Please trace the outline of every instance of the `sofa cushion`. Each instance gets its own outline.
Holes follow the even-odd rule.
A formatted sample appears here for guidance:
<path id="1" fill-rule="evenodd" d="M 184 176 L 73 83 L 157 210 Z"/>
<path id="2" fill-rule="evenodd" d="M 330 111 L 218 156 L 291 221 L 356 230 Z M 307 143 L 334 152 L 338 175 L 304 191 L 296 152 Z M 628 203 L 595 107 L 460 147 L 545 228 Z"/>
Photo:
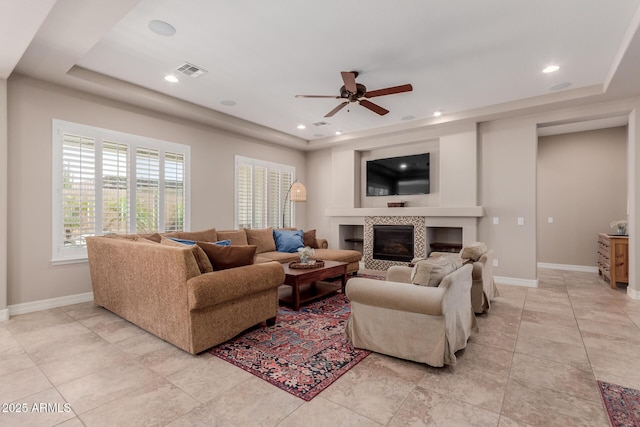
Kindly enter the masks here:
<path id="1" fill-rule="evenodd" d="M 413 268 L 411 275 L 411 283 L 416 285 L 437 287 L 445 276 L 456 270 L 462 266 L 462 261 L 458 256 L 452 257 L 445 257 L 430 258 L 418 261 Z"/>
<path id="2" fill-rule="evenodd" d="M 213 242 L 219 240 L 217 233 L 215 228 L 199 231 L 179 231 L 166 233 L 162 236 L 196 241 L 200 241 Z"/>
<path id="3" fill-rule="evenodd" d="M 464 259 L 470 259 L 474 261 L 478 261 L 483 254 L 488 250 L 484 242 L 476 242 L 463 247 L 460 253 L 460 257 Z"/>
<path id="4" fill-rule="evenodd" d="M 358 262 L 362 259 L 362 255 L 359 251 L 351 250 L 324 249 L 323 249 L 314 249 L 315 255 L 313 256 L 317 259 L 352 263 L 354 262 Z"/>
<path id="5" fill-rule="evenodd" d="M 231 245 L 248 245 L 247 235 L 244 229 L 239 230 L 226 230 L 217 232 L 217 240 L 231 240 Z M 216 240 L 200 240 L 199 241 L 213 242 Z"/>
<path id="6" fill-rule="evenodd" d="M 211 263 L 207 255 L 200 247 L 195 244 L 184 244 L 163 236 L 160 243 L 164 245 L 180 247 L 184 247 L 186 246 L 190 247 L 194 256 L 199 269 L 201 273 L 205 273 L 212 272 L 213 268 Z"/>
<path id="7" fill-rule="evenodd" d="M 316 231 L 314 228 L 313 230 L 309 230 L 304 232 L 303 237 L 303 242 L 304 246 L 307 246 L 316 249 L 318 248 L 318 246 L 316 238 Z"/>
<path id="8" fill-rule="evenodd" d="M 263 229 L 245 229 L 248 244 L 257 246 L 256 254 L 267 252 L 274 251 L 276 250 L 276 246 L 273 233 L 273 229 L 271 227 Z"/>
<path id="9" fill-rule="evenodd" d="M 302 230 L 273 230 L 273 236 L 275 241 L 276 251 L 280 252 L 295 253 L 299 248 L 304 247 L 303 238 L 303 234 Z"/>
<path id="10" fill-rule="evenodd" d="M 151 233 L 147 234 L 143 234 L 137 235 L 148 240 L 155 241 L 153 242 L 160 243 L 161 241 L 161 235 L 158 233 Z"/>
<path id="11" fill-rule="evenodd" d="M 253 264 L 257 247 L 254 245 L 239 245 L 221 246 L 214 243 L 202 242 L 198 242 L 197 245 L 205 252 L 213 267 L 214 271 L 244 266 Z"/>
<path id="12" fill-rule="evenodd" d="M 266 252 L 259 255 L 256 259 L 256 263 L 260 262 L 264 262 L 265 260 L 272 261 L 277 261 L 281 263 L 287 263 L 293 261 L 299 261 L 299 256 L 297 252 L 295 253 L 281 252 L 274 251 L 270 252 Z"/>

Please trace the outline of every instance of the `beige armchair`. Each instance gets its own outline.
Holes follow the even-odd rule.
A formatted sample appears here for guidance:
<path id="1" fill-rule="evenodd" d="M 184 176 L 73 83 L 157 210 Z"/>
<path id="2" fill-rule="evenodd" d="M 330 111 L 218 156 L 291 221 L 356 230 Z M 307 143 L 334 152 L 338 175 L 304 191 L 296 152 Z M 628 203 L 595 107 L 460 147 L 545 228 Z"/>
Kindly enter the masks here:
<path id="1" fill-rule="evenodd" d="M 392 356 L 424 363 L 436 367 L 456 364 L 455 352 L 465 347 L 472 331 L 477 331 L 477 325 L 470 299 L 472 265 L 466 265 L 445 276 L 438 287 L 417 286 L 403 281 L 388 281 L 405 278 L 406 272 L 405 267 L 390 267 L 387 281 L 355 277 L 347 281 L 346 294 L 351 303 L 351 313 L 346 326 L 346 337 L 357 347 Z"/>

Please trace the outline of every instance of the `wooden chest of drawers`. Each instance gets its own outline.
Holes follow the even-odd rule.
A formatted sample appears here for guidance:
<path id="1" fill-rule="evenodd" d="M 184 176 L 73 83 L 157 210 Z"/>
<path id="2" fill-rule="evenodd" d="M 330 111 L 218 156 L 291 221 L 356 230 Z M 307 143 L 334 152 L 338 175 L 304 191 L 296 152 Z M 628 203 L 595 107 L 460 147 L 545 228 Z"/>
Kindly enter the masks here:
<path id="1" fill-rule="evenodd" d="M 612 289 L 616 289 L 616 283 L 628 283 L 629 277 L 628 237 L 629 236 L 620 236 L 601 233 L 598 239 L 598 265 L 599 273 L 605 280 L 609 280 Z"/>

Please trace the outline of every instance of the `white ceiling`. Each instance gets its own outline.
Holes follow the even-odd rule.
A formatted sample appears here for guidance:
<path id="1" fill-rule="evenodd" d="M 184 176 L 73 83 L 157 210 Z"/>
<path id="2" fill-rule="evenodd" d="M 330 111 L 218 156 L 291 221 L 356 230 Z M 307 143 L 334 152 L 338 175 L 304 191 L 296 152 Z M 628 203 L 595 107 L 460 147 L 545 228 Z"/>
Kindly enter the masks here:
<path id="1" fill-rule="evenodd" d="M 525 1 L 501 0 L 402 0 L 398 1 L 224 0 L 91 0 L 9 0 L 9 12 L 0 18 L 4 35 L 18 34 L 12 48 L 0 50 L 0 79 L 14 69 L 21 73 L 132 102 L 152 99 L 160 110 L 168 96 L 184 101 L 168 108 L 189 110 L 189 103 L 199 105 L 198 114 L 207 114 L 224 126 L 247 127 L 241 119 L 263 126 L 264 133 L 289 144 L 331 140 L 336 130 L 349 134 L 389 126 L 405 126 L 430 120 L 435 109 L 443 111 L 441 120 L 492 106 L 508 104 L 531 105 L 603 94 L 609 86 L 622 95 L 640 94 L 637 72 L 640 56 L 638 28 L 640 0 L 547 0 Z M 295 94 L 339 95 L 341 71 L 359 71 L 358 82 L 373 90 L 411 82 L 414 91 L 371 99 L 391 112 L 382 117 L 354 103 L 331 118 L 322 117 L 341 102 L 335 99 L 298 99 Z M 162 79 L 186 61 L 209 71 L 196 79 L 177 74 L 181 82 L 171 84 Z M 168 38 L 149 31 L 148 24 L 151 19 L 167 21 L 177 32 Z M 572 84 L 560 94 L 548 88 L 565 81 Z M 560 70 L 549 75 L 541 72 L 549 64 L 559 64 Z M 221 101 L 235 101 L 235 106 L 224 106 Z M 329 124 L 317 128 L 313 123 L 325 121 Z M 297 124 L 305 124 L 308 128 L 298 131 Z"/>

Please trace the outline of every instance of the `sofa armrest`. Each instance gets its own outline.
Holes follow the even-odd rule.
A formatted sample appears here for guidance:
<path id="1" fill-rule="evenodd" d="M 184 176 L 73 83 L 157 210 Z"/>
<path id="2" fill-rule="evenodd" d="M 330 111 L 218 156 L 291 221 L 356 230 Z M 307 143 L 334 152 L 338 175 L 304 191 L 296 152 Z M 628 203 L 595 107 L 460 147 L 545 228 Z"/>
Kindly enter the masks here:
<path id="1" fill-rule="evenodd" d="M 202 309 L 249 295 L 278 288 L 284 281 L 285 276 L 283 266 L 275 261 L 268 262 L 206 273 L 187 280 L 189 305 L 190 310 Z"/>
<path id="2" fill-rule="evenodd" d="M 355 277 L 350 279 L 347 283 L 346 290 L 347 297 L 354 303 L 358 303 L 373 306 L 395 310 L 409 312 L 438 316 L 443 315 L 442 306 L 445 290 L 437 287 L 426 287 L 410 284 Z"/>
<path id="3" fill-rule="evenodd" d="M 328 243 L 327 239 L 316 239 L 316 244 L 318 248 L 323 249 L 327 249 L 328 247 Z"/>
<path id="4" fill-rule="evenodd" d="M 411 283 L 411 274 L 414 268 L 405 266 L 391 266 L 387 271 L 387 275 L 386 280 L 388 281 L 406 283 Z"/>

